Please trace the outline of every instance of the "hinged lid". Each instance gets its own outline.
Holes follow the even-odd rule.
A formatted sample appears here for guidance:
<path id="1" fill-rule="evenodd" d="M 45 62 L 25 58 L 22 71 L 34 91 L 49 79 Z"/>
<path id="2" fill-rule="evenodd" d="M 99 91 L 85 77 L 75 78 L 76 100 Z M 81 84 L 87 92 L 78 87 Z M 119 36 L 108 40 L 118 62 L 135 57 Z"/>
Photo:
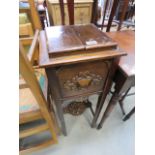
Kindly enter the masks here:
<path id="1" fill-rule="evenodd" d="M 46 31 L 47 42 L 48 52 L 50 57 L 51 57 L 57 54 L 61 53 L 74 51 L 81 50 L 85 48 L 81 41 L 75 33 L 73 29 L 72 29 L 68 26 L 56 26 L 52 27 L 47 27 L 45 31 Z"/>
<path id="2" fill-rule="evenodd" d="M 89 25 L 83 25 L 65 26 L 61 26 L 47 27 L 46 30 L 46 35 L 48 51 L 49 57 L 58 57 L 64 55 L 76 54 L 76 52 L 86 53 L 91 52 L 93 52 L 93 49 L 97 49 L 99 48 L 103 50 L 112 49 L 116 49 L 117 45 L 118 44 L 111 39 L 104 33 L 97 28 L 97 27 L 92 24 L 87 24 Z"/>

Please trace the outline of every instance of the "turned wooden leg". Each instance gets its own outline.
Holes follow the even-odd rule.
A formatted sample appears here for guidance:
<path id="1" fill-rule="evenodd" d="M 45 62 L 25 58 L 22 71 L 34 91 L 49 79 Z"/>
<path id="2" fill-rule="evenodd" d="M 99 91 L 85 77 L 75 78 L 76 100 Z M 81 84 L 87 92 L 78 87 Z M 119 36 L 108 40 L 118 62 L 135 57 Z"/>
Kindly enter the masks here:
<path id="1" fill-rule="evenodd" d="M 96 127 L 96 123 L 98 118 L 103 106 L 105 98 L 106 98 L 106 95 L 101 94 L 98 99 L 98 101 L 95 112 L 94 116 L 91 127 L 94 128 Z"/>
<path id="2" fill-rule="evenodd" d="M 99 124 L 97 128 L 98 129 L 102 128 L 103 124 L 113 109 L 116 104 L 119 100 L 121 96 L 122 95 L 120 95 L 115 91 L 106 109 Z"/>
<path id="3" fill-rule="evenodd" d="M 135 106 L 128 114 L 124 116 L 123 121 L 124 121 L 128 120 L 131 116 L 131 115 L 135 113 Z"/>
<path id="4" fill-rule="evenodd" d="M 67 135 L 65 122 L 63 112 L 62 102 L 61 98 L 62 98 L 60 94 L 60 90 L 57 77 L 56 78 L 56 73 L 55 73 L 56 71 L 52 69 L 46 69 L 47 76 L 48 78 L 49 86 L 52 92 L 54 101 L 55 103 L 57 113 L 61 124 L 61 128 L 62 132 L 65 136 Z"/>
<path id="5" fill-rule="evenodd" d="M 63 113 L 62 102 L 60 100 L 56 100 L 55 103 L 58 116 L 61 123 L 61 127 L 62 133 L 65 135 L 63 136 L 67 136 L 67 134 L 65 122 Z"/>

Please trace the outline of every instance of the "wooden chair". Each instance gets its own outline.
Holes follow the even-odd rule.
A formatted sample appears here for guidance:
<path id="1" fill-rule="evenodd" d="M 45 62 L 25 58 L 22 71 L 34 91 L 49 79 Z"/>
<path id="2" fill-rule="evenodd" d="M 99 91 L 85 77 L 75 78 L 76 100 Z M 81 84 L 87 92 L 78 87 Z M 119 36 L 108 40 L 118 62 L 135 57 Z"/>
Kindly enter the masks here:
<path id="1" fill-rule="evenodd" d="M 134 1 L 132 0 L 123 0 L 125 1 L 119 0 L 106 0 L 105 3 L 105 5 L 103 13 L 103 17 L 101 26 L 101 30 L 103 30 L 103 27 L 106 25 L 104 25 L 107 12 L 110 12 L 107 26 L 106 31 L 107 32 L 109 32 L 112 25 L 113 20 L 117 13 L 117 16 L 119 16 L 118 26 L 117 31 L 119 31 L 120 30 L 124 20 L 126 16 L 126 14 L 129 4 L 130 1 Z M 121 9 L 121 11 L 119 15 L 118 14 L 119 9 Z M 132 12 L 134 11 L 132 10 L 131 10 Z M 109 6 L 110 4 L 110 8 Z"/>
<path id="2" fill-rule="evenodd" d="M 24 80 L 21 80 L 20 85 L 20 107 L 19 122 L 20 126 L 27 124 L 31 122 L 32 123 L 38 120 L 44 120 L 44 123 L 40 125 L 34 126 L 32 128 L 32 126 L 27 129 L 21 130 L 19 134 L 20 138 L 21 141 L 27 137 L 32 136 L 45 131 L 49 131 L 51 135 L 50 139 L 41 143 L 25 148 L 24 147 L 20 148 L 20 154 L 26 154 L 31 152 L 37 150 L 41 149 L 50 145 L 56 144 L 58 142 L 57 139 L 57 135 L 55 129 L 56 125 L 55 127 L 54 115 L 50 113 L 49 107 L 50 97 L 48 92 L 47 94 L 47 86 L 46 77 L 44 77 L 44 75 L 43 71 L 38 70 L 34 70 L 34 68 L 32 67 L 35 49 L 37 40 L 35 38 L 32 40 L 32 44 L 29 51 L 27 55 L 20 41 L 19 46 L 19 59 L 20 73 Z M 44 78 L 43 82 L 38 82 L 38 78 L 39 78 L 39 80 Z M 27 98 L 25 99 L 27 100 L 22 100 L 25 95 L 29 97 Z M 39 34 L 38 30 L 37 30 L 35 35 Z M 37 73 L 37 78 L 35 74 L 35 73 Z"/>
<path id="3" fill-rule="evenodd" d="M 29 58 L 30 59 L 31 57 L 31 64 L 36 66 L 37 68 L 39 56 L 39 41 L 38 43 L 39 30 L 36 30 L 34 34 L 34 36 L 30 37 L 20 38 L 20 42 L 21 42 L 24 48 L 25 54 L 26 52 Z"/>
<path id="4" fill-rule="evenodd" d="M 69 17 L 69 25 L 74 25 L 74 0 L 67 0 L 68 15 Z M 61 17 L 61 21 L 62 25 L 65 25 L 65 19 L 64 4 L 64 0 L 59 0 L 60 10 Z"/>
<path id="5" fill-rule="evenodd" d="M 25 17 L 29 19 L 30 20 L 26 23 L 22 24 L 19 25 L 19 33 L 20 37 L 29 37 L 33 36 L 35 30 L 37 29 L 41 30 L 42 29 L 41 24 L 37 10 L 35 6 L 35 4 L 34 0 L 20 0 L 20 2 L 23 2 L 29 5 L 29 7 L 19 7 L 19 13 L 25 13 L 27 17 Z"/>
<path id="6" fill-rule="evenodd" d="M 110 26 L 111 28 L 112 23 L 116 10 L 119 3 L 119 0 L 115 0 L 111 1 L 111 0 L 106 0 L 105 9 L 104 7 L 104 12 L 103 17 L 101 30 L 102 28 L 103 30 L 105 18 L 106 14 L 107 8 L 110 10 L 108 7 L 108 4 L 110 1 L 112 2 L 110 15 L 109 18 L 107 27 L 106 32 L 109 32 L 110 30 Z"/>
<path id="7" fill-rule="evenodd" d="M 119 101 L 119 104 L 121 108 L 122 112 L 124 116 L 123 120 L 125 121 L 130 118 L 130 117 L 135 111 L 135 107 L 133 107 L 131 111 L 127 114 L 126 114 L 124 109 L 123 106 L 123 102 L 126 97 L 134 94 L 135 93 L 131 94 L 128 94 L 128 93 L 131 88 L 130 87 Z M 116 11 L 118 8 L 119 2 L 122 2 L 121 0 L 113 0 L 113 2 L 110 15 L 109 18 L 107 27 L 106 32 L 109 32 L 112 25 L 112 22 L 114 17 L 116 13 Z M 120 31 L 121 29 L 122 24 L 125 18 L 126 13 L 130 0 L 124 0 L 123 3 L 122 4 L 122 8 L 119 19 L 120 20 L 118 26 L 117 31 Z M 101 29 L 103 29 L 104 25 L 105 17 L 108 6 L 109 1 L 112 1 L 110 0 L 106 0 L 103 16 L 102 25 Z M 135 0 L 131 0 L 132 4 L 134 1 Z M 132 12 L 134 11 L 132 10 L 131 10 Z"/>

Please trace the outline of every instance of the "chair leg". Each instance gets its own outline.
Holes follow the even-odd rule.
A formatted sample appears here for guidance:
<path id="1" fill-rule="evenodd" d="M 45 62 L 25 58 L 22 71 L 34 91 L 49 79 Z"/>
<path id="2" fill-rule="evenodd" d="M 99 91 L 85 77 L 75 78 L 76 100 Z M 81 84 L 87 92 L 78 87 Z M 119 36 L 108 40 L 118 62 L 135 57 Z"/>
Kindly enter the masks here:
<path id="1" fill-rule="evenodd" d="M 129 119 L 132 115 L 133 114 L 135 113 L 135 107 L 133 107 L 133 108 L 129 113 L 124 116 L 123 121 L 125 121 Z"/>

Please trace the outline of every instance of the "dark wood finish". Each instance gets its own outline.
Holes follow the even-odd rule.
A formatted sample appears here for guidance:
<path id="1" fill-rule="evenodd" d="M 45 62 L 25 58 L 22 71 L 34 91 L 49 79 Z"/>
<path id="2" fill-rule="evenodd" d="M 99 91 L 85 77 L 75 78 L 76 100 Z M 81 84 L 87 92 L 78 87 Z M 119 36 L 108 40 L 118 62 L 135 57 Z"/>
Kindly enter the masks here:
<path id="1" fill-rule="evenodd" d="M 103 30 L 105 18 L 106 13 L 109 0 L 106 0 L 105 7 L 104 8 L 103 17 L 102 21 L 101 30 Z"/>
<path id="2" fill-rule="evenodd" d="M 125 55 L 126 53 L 122 51 L 119 50 L 121 49 L 105 49 L 107 50 L 101 48 L 94 48 L 91 52 L 88 50 L 81 50 L 79 54 L 76 47 L 72 48 L 72 50 L 74 50 L 71 54 L 66 56 L 62 55 L 60 56 L 62 57 L 54 58 L 50 57 L 48 53 L 49 53 L 49 50 L 46 45 L 47 44 L 46 41 L 47 41 L 46 36 L 44 31 L 41 31 L 40 34 L 40 57 L 39 61 L 40 67 L 52 67 L 61 65 L 72 64 L 82 62 L 86 62 L 91 60 L 91 61 L 95 60 L 110 59 L 121 55 Z M 60 35 L 64 35 L 61 30 L 64 28 L 57 28 L 59 27 L 54 28 L 53 26 L 53 30 L 55 30 L 59 32 L 54 32 L 55 34 L 59 34 L 57 39 L 55 40 L 58 40 L 53 42 L 57 42 L 56 46 L 61 45 L 62 45 L 62 42 L 65 43 L 63 36 Z M 80 38 L 76 33 L 76 37 L 78 41 L 79 39 L 78 44 L 76 41 L 76 45 L 79 46 L 80 42 L 82 43 L 82 39 L 81 41 Z M 93 39 L 97 41 L 98 39 L 98 38 L 94 38 L 98 36 L 98 35 L 95 34 L 95 31 L 94 34 L 95 36 Z M 101 39 L 104 41 L 103 38 L 105 35 L 106 34 L 102 33 L 103 36 L 99 38 Z M 71 44 L 72 44 L 72 40 L 69 42 L 68 40 L 67 45 L 68 47 L 70 43 Z M 87 28 L 91 26 L 89 24 L 84 26 L 88 27 Z M 93 34 L 89 35 L 88 33 L 84 35 L 93 36 Z M 59 52 L 61 48 L 62 53 L 63 48 L 59 47 Z M 85 38 L 89 40 L 89 37 L 85 36 Z M 50 37 L 51 36 L 53 31 L 48 33 L 51 33 Z M 100 46 L 97 44 L 96 44 L 96 47 Z M 71 26 L 71 28 L 73 27 L 77 27 L 75 26 Z M 81 47 L 85 45 L 81 44 Z M 64 51 L 66 51 L 65 48 L 64 46 Z M 96 27 L 97 31 L 99 30 Z M 74 38 L 73 38 L 74 41 L 76 39 Z M 71 38 L 74 36 L 70 36 Z M 80 27 L 84 28 L 83 26 Z M 80 33 L 83 35 L 85 34 Z M 114 44 L 116 45 L 115 41 Z M 93 24 L 92 27 L 94 27 Z M 64 33 L 66 33 L 65 31 Z M 89 32 L 90 34 L 90 31 Z M 62 39 L 59 39 L 60 38 Z M 52 40 L 51 41 L 52 43 Z M 51 48 L 52 50 L 52 47 Z"/>
<path id="3" fill-rule="evenodd" d="M 95 113 L 92 123 L 92 127 L 96 127 L 96 123 L 100 113 L 104 104 L 105 98 L 106 100 L 107 95 L 109 92 L 112 85 L 112 81 L 116 70 L 116 64 L 118 63 L 119 59 L 120 58 L 117 58 L 113 60 L 111 67 L 107 76 L 107 78 L 104 89 L 103 90 L 99 97 L 95 112 Z"/>
<path id="4" fill-rule="evenodd" d="M 114 16 L 116 12 L 117 7 L 119 2 L 119 0 L 114 0 L 112 8 L 109 19 L 107 27 L 106 32 L 109 32 L 111 27 Z"/>
<path id="5" fill-rule="evenodd" d="M 62 101 L 60 100 L 62 97 L 61 90 L 60 88 L 58 79 L 54 68 L 48 68 L 47 70 L 46 68 L 47 78 L 48 76 L 49 85 L 51 89 L 52 93 L 52 96 L 56 103 L 55 106 L 56 104 L 56 108 L 58 116 L 60 120 L 61 124 L 62 133 L 66 136 L 67 134 L 65 122 L 63 115 Z"/>
<path id="6" fill-rule="evenodd" d="M 84 49 L 84 47 L 80 40 L 77 36 L 72 28 L 69 27 L 71 26 L 53 26 L 55 27 L 50 27 L 46 28 L 46 31 L 45 29 L 48 45 L 48 50 L 51 58 L 54 54 L 55 54 L 69 51 L 78 50 Z"/>
<path id="7" fill-rule="evenodd" d="M 67 0 L 68 11 L 69 19 L 69 23 L 70 25 L 74 25 L 74 0 Z"/>
<path id="8" fill-rule="evenodd" d="M 80 49 L 82 54 L 84 52 L 81 50 L 87 50 L 87 52 L 93 52 L 93 50 L 90 50 L 88 49 L 104 48 L 112 49 L 117 47 L 117 43 L 109 38 L 109 37 L 99 30 L 92 24 L 88 24 L 90 25 L 71 26 L 58 26 L 50 27 L 46 28 L 46 35 L 48 44 L 48 48 L 50 56 L 51 57 L 55 57 L 58 55 L 59 57 L 62 53 L 67 55 L 69 54 L 65 52 L 71 52 L 80 51 Z"/>
<path id="9" fill-rule="evenodd" d="M 64 1 L 63 0 L 59 0 L 60 9 L 61 19 L 62 25 L 65 25 L 65 18 L 64 5 Z"/>
<path id="10" fill-rule="evenodd" d="M 74 0 L 67 0 L 67 6 L 68 10 L 69 22 L 70 25 L 74 25 Z M 61 19 L 62 25 L 65 25 L 65 19 L 64 4 L 64 0 L 59 0 L 60 9 Z"/>
<path id="11" fill-rule="evenodd" d="M 115 106 L 118 101 L 122 98 L 123 94 L 123 93 L 127 92 L 129 88 L 135 85 L 135 73 L 134 69 L 135 67 L 134 56 L 135 58 L 134 51 L 135 53 L 134 44 L 135 40 L 134 33 L 133 31 L 122 31 L 120 32 L 115 32 L 107 33 L 107 35 L 117 41 L 120 47 L 128 53 L 129 54 L 125 57 L 121 58 L 119 63 L 118 66 L 117 72 L 116 72 L 114 80 L 115 84 L 115 91 L 106 109 L 98 126 L 98 128 L 99 130 L 102 126 L 104 122 L 111 112 Z"/>
<path id="12" fill-rule="evenodd" d="M 101 102 L 100 99 L 98 105 L 103 104 L 106 96 L 110 89 L 111 84 L 114 71 L 115 70 L 114 63 L 119 57 L 126 54 L 126 53 L 117 49 L 117 44 L 109 38 L 112 43 L 115 43 L 115 48 L 109 49 L 106 48 L 104 42 L 106 34 L 100 32 L 94 25 L 91 24 L 83 26 L 69 26 L 70 29 L 75 30 L 75 37 L 80 41 L 82 46 L 86 47 L 78 53 L 76 45 L 72 46 L 73 52 L 70 53 L 65 51 L 65 47 L 72 43 L 72 39 L 76 40 L 71 34 L 70 38 L 68 34 L 68 36 L 70 41 L 66 42 L 63 37 L 67 33 L 69 29 L 66 31 L 61 31 L 65 26 L 60 29 L 55 29 L 57 32 L 54 33 L 59 34 L 57 39 L 54 40 L 58 45 L 62 46 L 61 48 L 62 52 L 67 53 L 67 55 L 60 54 L 58 57 L 54 57 L 50 56 L 48 46 L 46 46 L 47 42 L 46 36 L 53 35 L 51 32 L 46 31 L 46 35 L 43 30 L 40 34 L 40 67 L 45 67 L 50 87 L 54 98 L 57 110 L 61 124 L 63 134 L 66 135 L 66 129 L 63 114 L 63 105 L 64 107 L 63 100 L 85 98 L 92 94 L 100 94 Z M 93 49 L 86 48 L 87 46 L 84 41 L 92 39 L 96 41 L 96 46 L 93 45 L 94 50 L 90 52 L 88 51 Z M 94 119 L 92 126 L 95 126 L 96 122 Z M 100 43 L 104 45 L 102 48 L 99 48 Z M 48 45 L 53 43 L 52 39 L 51 42 L 48 42 Z M 62 48 L 62 47 L 64 47 L 64 52 Z M 86 33 L 83 31 L 86 30 Z M 66 43 L 64 46 L 64 42 Z"/>
<path id="13" fill-rule="evenodd" d="M 82 42 L 84 46 L 85 44 L 85 49 L 103 48 L 104 50 L 107 47 L 113 47 L 110 49 L 118 47 L 117 46 L 117 43 L 110 38 L 104 33 L 98 29 L 96 27 L 94 24 L 90 24 L 86 25 L 74 26 L 74 29 L 76 33 Z"/>
<path id="14" fill-rule="evenodd" d="M 90 94 L 102 92 L 102 90 L 104 83 L 105 83 L 109 68 L 110 64 L 111 65 L 109 61 L 103 61 L 101 60 L 96 62 L 81 63 L 84 65 L 78 64 L 73 64 L 69 66 L 63 66 L 57 70 L 57 76 L 60 82 L 61 91 L 64 98 L 70 98 L 76 96 L 82 96 L 89 93 Z"/>
<path id="15" fill-rule="evenodd" d="M 94 23 L 96 26 L 97 22 L 97 18 L 98 6 L 98 0 L 94 0 L 93 5 L 92 12 L 92 16 L 91 23 Z"/>

